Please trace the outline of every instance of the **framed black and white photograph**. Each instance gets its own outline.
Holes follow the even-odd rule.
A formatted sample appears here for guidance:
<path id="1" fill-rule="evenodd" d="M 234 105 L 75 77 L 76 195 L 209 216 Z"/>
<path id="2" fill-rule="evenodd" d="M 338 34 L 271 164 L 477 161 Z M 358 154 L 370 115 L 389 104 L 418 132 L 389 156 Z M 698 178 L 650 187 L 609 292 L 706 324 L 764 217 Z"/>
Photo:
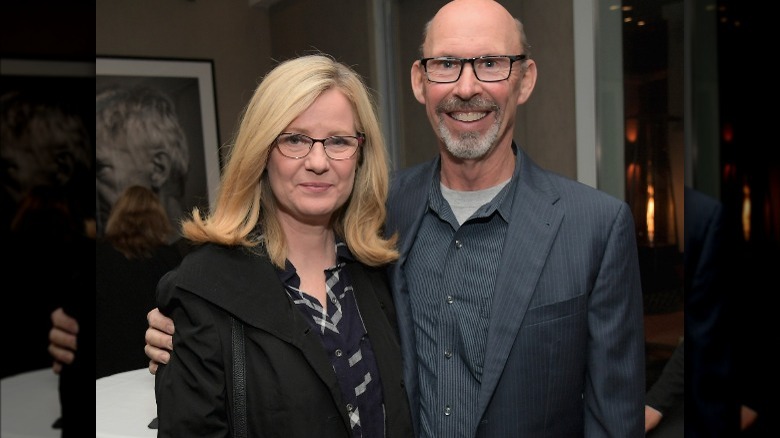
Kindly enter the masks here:
<path id="1" fill-rule="evenodd" d="M 155 189 L 164 205 L 172 222 L 176 223 L 196 206 L 203 212 L 213 205 L 220 174 L 219 147 L 213 61 L 200 59 L 174 59 L 109 57 L 97 56 L 96 61 L 96 186 L 98 234 L 103 226 L 111 205 L 125 187 L 135 184 L 149 186 Z"/>

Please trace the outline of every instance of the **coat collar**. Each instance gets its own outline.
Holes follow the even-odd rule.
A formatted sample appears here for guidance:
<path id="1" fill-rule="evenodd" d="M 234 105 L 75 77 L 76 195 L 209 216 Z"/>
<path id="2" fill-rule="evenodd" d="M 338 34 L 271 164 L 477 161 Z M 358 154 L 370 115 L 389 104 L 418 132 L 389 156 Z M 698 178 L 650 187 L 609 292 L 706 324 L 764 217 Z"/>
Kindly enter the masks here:
<path id="1" fill-rule="evenodd" d="M 179 268 L 182 272 L 176 286 L 195 294 L 230 313 L 248 325 L 267 331 L 285 341 L 300 345 L 301 337 L 309 328 L 287 295 L 275 269 L 262 248 L 229 247 L 212 244 L 206 244 L 190 253 L 184 260 Z"/>

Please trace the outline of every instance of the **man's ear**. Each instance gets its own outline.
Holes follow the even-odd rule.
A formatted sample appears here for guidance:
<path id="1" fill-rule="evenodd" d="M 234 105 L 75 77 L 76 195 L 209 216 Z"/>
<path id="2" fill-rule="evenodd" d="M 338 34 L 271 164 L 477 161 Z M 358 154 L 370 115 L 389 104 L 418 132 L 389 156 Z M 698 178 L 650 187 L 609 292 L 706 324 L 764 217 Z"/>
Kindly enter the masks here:
<path id="1" fill-rule="evenodd" d="M 424 68 L 418 59 L 413 64 L 411 68 L 411 83 L 414 95 L 420 104 L 425 104 L 424 83 L 427 80 L 425 76 Z"/>
<path id="2" fill-rule="evenodd" d="M 523 70 L 523 74 L 520 85 L 520 93 L 518 94 L 517 105 L 524 104 L 529 99 L 534 88 L 537 77 L 537 69 L 534 61 L 530 59 L 525 61 L 525 69 Z"/>
<path id="3" fill-rule="evenodd" d="M 152 188 L 157 192 L 168 182 L 171 170 L 171 159 L 168 153 L 164 151 L 156 151 L 152 157 L 152 172 L 150 180 L 151 180 Z"/>

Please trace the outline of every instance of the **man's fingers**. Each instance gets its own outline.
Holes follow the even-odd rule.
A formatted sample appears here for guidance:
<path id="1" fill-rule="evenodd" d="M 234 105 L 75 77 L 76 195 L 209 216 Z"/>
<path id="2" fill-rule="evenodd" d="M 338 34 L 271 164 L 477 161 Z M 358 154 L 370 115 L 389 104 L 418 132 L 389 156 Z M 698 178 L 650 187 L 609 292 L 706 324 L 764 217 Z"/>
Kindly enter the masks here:
<path id="1" fill-rule="evenodd" d="M 173 339 L 172 335 L 167 334 L 154 328 L 151 327 L 146 330 L 145 335 L 145 340 L 147 345 L 155 349 L 171 350 L 173 349 L 172 340 Z"/>
<path id="2" fill-rule="evenodd" d="M 54 327 L 72 334 L 77 334 L 79 330 L 78 322 L 73 318 L 65 313 L 61 307 L 54 310 L 51 314 L 51 320 Z"/>
<path id="3" fill-rule="evenodd" d="M 144 346 L 144 351 L 146 356 L 150 358 L 152 362 L 155 362 L 155 366 L 161 364 L 167 364 L 170 359 L 170 353 L 163 349 L 157 348 L 148 344 Z M 152 367 L 150 363 L 150 372 Z"/>
<path id="4" fill-rule="evenodd" d="M 49 339 L 50 343 L 57 347 L 61 349 L 77 350 L 77 336 L 71 333 L 61 330 L 54 326 L 49 333 Z"/>
<path id="5" fill-rule="evenodd" d="M 49 354 L 53 357 L 56 363 L 53 367 L 56 374 L 60 372 L 57 367 L 58 363 L 60 369 L 62 364 L 69 364 L 73 362 L 74 358 L 74 352 L 65 348 L 61 348 L 54 344 L 49 344 L 48 349 Z"/>
<path id="6" fill-rule="evenodd" d="M 156 308 L 147 313 L 147 319 L 149 326 L 153 328 L 161 331 L 169 335 L 173 335 L 174 329 L 173 321 L 169 318 L 165 316 Z"/>
<path id="7" fill-rule="evenodd" d="M 156 374 L 158 368 L 158 364 L 155 362 L 151 360 L 149 362 L 149 370 L 152 375 Z"/>

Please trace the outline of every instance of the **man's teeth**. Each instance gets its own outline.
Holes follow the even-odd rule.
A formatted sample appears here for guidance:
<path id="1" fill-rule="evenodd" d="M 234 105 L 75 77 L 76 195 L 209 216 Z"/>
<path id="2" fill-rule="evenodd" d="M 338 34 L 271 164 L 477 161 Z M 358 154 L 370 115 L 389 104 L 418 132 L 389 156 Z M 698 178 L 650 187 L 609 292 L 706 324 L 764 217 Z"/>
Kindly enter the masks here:
<path id="1" fill-rule="evenodd" d="M 478 120 L 485 117 L 487 113 L 481 112 L 472 112 L 464 113 L 451 113 L 451 117 L 459 121 L 470 122 Z"/>

